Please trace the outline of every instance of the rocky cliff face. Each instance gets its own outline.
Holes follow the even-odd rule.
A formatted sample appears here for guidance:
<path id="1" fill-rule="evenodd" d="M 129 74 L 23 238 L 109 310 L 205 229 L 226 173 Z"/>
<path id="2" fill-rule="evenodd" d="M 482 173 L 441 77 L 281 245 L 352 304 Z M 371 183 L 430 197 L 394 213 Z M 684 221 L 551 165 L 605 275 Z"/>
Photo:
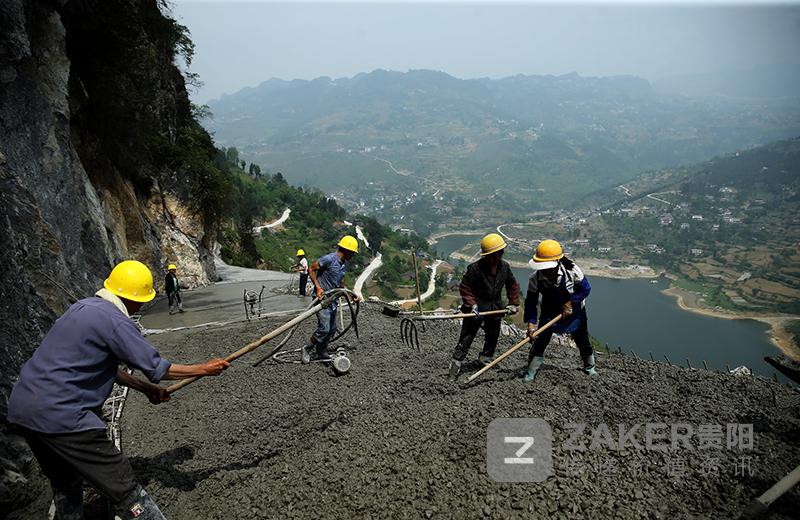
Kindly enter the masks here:
<path id="1" fill-rule="evenodd" d="M 153 270 L 157 283 L 162 283 L 165 263 L 177 262 L 184 283 L 200 286 L 216 277 L 210 252 L 215 227 L 189 201 L 189 177 L 152 152 L 148 144 L 155 139 L 173 143 L 183 127 L 194 123 L 182 75 L 174 64 L 174 22 L 163 16 L 156 0 L 83 1 L 5 0 L 0 5 L 0 253 L 0 323 L 0 425 L 5 422 L 7 396 L 23 362 L 30 356 L 43 335 L 72 299 L 93 294 L 114 264 L 129 257 L 144 261 Z M 0 444 L 0 462 L 11 457 L 7 443 Z M 0 496 L 8 492 L 8 470 L 0 481 Z"/>

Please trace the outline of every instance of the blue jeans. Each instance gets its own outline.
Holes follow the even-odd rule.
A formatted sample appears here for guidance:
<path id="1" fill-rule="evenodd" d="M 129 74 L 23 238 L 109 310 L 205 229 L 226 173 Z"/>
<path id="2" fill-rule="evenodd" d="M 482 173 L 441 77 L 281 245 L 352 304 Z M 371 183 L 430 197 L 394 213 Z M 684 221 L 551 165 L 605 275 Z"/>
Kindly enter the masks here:
<path id="1" fill-rule="evenodd" d="M 337 310 L 337 306 L 332 305 L 317 312 L 318 326 L 312 337 L 312 341 L 315 345 L 318 353 L 325 352 L 331 339 L 334 337 L 337 332 L 336 324 Z"/>

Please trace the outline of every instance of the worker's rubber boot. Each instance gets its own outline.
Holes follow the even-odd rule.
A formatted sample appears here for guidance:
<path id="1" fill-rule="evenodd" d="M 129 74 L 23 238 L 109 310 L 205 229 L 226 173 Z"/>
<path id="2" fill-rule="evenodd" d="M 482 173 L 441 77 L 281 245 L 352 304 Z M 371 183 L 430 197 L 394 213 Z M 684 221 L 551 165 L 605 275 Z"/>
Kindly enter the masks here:
<path id="1" fill-rule="evenodd" d="M 309 364 L 311 360 L 311 352 L 312 346 L 310 345 L 305 345 L 301 350 L 301 363 L 304 364 Z"/>
<path id="2" fill-rule="evenodd" d="M 327 346 L 323 346 L 319 344 L 316 347 L 316 359 L 322 361 L 328 361 L 332 359 L 327 350 Z"/>
<path id="3" fill-rule="evenodd" d="M 115 507 L 115 518 L 119 518 L 122 520 L 166 520 L 164 516 L 156 504 L 150 496 L 141 486 L 137 486 L 137 489 L 125 500 Z"/>
<path id="4" fill-rule="evenodd" d="M 456 359 L 452 359 L 449 368 L 449 376 L 451 380 L 456 380 L 460 373 L 461 365 L 461 361 Z"/>
<path id="5" fill-rule="evenodd" d="M 524 376 L 525 381 L 534 381 L 537 375 L 539 370 L 543 364 L 545 358 L 536 356 L 532 358 L 528 366 L 527 371 L 525 377 Z"/>
<path id="6" fill-rule="evenodd" d="M 587 375 L 594 376 L 598 375 L 595 366 L 595 357 L 594 352 L 588 356 L 582 358 L 583 360 L 583 370 Z"/>
<path id="7" fill-rule="evenodd" d="M 83 482 L 79 478 L 75 486 L 68 490 L 54 490 L 53 499 L 56 513 L 54 518 L 58 520 L 84 520 L 83 509 Z"/>
<path id="8" fill-rule="evenodd" d="M 182 303 L 179 303 L 178 305 L 178 309 L 179 313 L 183 313 L 184 311 L 183 306 L 182 308 Z"/>
<path id="9" fill-rule="evenodd" d="M 484 366 L 491 362 L 493 360 L 493 356 L 486 355 L 482 354 L 480 354 L 478 358 L 478 361 L 480 365 Z"/>

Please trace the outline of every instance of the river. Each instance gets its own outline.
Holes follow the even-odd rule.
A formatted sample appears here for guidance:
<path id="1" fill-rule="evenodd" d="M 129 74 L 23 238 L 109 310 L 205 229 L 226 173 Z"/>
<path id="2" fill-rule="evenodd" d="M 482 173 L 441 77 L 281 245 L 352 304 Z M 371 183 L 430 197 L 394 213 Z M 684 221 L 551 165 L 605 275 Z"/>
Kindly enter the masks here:
<path id="1" fill-rule="evenodd" d="M 686 366 L 687 357 L 695 368 L 702 368 L 703 359 L 711 369 L 725 370 L 727 364 L 732 368 L 744 364 L 758 374 L 771 377 L 774 370 L 762 360 L 764 356 L 778 354 L 779 350 L 770 341 L 766 324 L 753 320 L 731 320 L 716 318 L 685 311 L 677 306 L 675 299 L 660 292 L 669 286 L 668 281 L 661 279 L 655 284 L 646 279 L 614 279 L 589 276 L 592 289 L 587 305 L 590 335 L 616 349 L 621 346 L 628 356 L 633 349 L 639 357 L 649 359 L 650 351 L 657 361 L 664 361 L 665 354 L 672 363 Z M 515 268 L 514 272 L 524 289 L 530 270 Z"/>
<path id="2" fill-rule="evenodd" d="M 770 342 L 767 324 L 752 320 L 727 320 L 685 311 L 678 306 L 675 299 L 660 292 L 669 287 L 669 282 L 660 278 L 656 284 L 646 279 L 623 280 L 589 276 L 592 292 L 587 301 L 590 335 L 615 348 L 621 347 L 629 356 L 632 348 L 638 356 L 648 359 L 651 351 L 656 360 L 663 361 L 665 354 L 673 364 L 685 366 L 688 357 L 693 367 L 700 368 L 705 360 L 709 368 L 724 371 L 727 364 L 732 368 L 743 364 L 758 374 L 771 377 L 774 370 L 762 360 L 766 356 L 778 354 L 779 350 Z M 472 242 L 477 252 L 480 237 L 473 235 L 449 235 L 439 240 L 434 247 L 443 256 L 459 250 Z M 513 268 L 524 294 L 530 269 Z"/>
<path id="3" fill-rule="evenodd" d="M 630 356 L 632 348 L 639 357 L 648 359 L 651 351 L 656 360 L 664 361 L 665 354 L 672 363 L 685 366 L 688 357 L 693 367 L 701 367 L 704 359 L 711 369 L 724 370 L 727 364 L 732 368 L 744 364 L 758 374 L 771 377 L 774 370 L 763 361 L 763 357 L 781 353 L 769 340 L 768 325 L 754 320 L 728 320 L 685 311 L 678 307 L 675 299 L 662 293 L 670 284 L 662 278 L 655 285 L 649 279 L 614 279 L 589 276 L 592 291 L 587 303 L 590 335 L 615 348 L 620 347 Z M 478 250 L 479 236 L 454 234 L 443 237 L 433 247 L 444 257 L 472 242 Z M 514 267 L 514 272 L 524 291 L 531 270 Z"/>
<path id="4" fill-rule="evenodd" d="M 467 245 L 467 244 L 474 243 L 476 253 L 479 249 L 480 235 L 451 234 L 440 238 L 433 247 L 442 258 L 447 258 L 452 253 L 461 249 Z"/>

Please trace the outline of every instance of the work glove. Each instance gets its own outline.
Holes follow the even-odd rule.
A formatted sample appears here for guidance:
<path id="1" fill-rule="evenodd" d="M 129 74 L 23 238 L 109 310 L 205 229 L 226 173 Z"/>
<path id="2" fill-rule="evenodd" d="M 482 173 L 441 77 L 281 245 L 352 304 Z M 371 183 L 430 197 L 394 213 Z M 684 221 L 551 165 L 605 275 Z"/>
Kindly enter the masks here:
<path id="1" fill-rule="evenodd" d="M 479 308 L 477 304 L 476 304 L 472 306 L 472 309 L 471 309 L 475 316 L 475 317 L 480 318 L 481 316 L 480 311 L 479 313 Z"/>
<path id="2" fill-rule="evenodd" d="M 572 302 L 568 300 L 568 301 L 563 304 L 562 308 L 562 312 L 561 314 L 563 319 L 570 317 L 573 313 L 573 309 Z"/>
<path id="3" fill-rule="evenodd" d="M 147 388 L 143 392 L 147 397 L 151 404 L 159 404 L 170 400 L 171 396 L 167 389 L 154 384 L 149 384 Z"/>
<path id="4" fill-rule="evenodd" d="M 216 376 L 229 367 L 230 363 L 226 360 L 217 358 L 218 359 L 212 359 L 205 363 L 203 367 L 206 376 Z"/>
<path id="5" fill-rule="evenodd" d="M 508 305 L 506 308 L 507 312 L 508 310 L 509 315 L 515 315 L 518 311 L 517 306 L 513 305 Z"/>
<path id="6" fill-rule="evenodd" d="M 528 323 L 527 326 L 527 334 L 529 338 L 533 336 L 533 334 L 537 331 L 538 327 L 537 323 Z"/>

